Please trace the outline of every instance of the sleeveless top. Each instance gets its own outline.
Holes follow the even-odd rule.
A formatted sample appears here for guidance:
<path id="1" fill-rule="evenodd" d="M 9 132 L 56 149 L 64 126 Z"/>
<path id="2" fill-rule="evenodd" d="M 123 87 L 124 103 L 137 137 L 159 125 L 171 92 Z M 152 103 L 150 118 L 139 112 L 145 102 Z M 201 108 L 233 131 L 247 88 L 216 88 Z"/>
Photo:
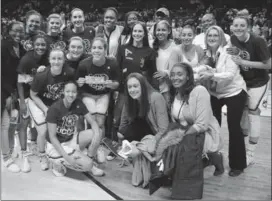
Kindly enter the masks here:
<path id="1" fill-rule="evenodd" d="M 196 51 L 195 51 L 193 59 L 190 61 L 186 58 L 185 54 L 182 54 L 182 60 L 183 62 L 188 64 L 192 66 L 192 68 L 196 67 L 199 62 L 198 59 L 198 55 Z"/>

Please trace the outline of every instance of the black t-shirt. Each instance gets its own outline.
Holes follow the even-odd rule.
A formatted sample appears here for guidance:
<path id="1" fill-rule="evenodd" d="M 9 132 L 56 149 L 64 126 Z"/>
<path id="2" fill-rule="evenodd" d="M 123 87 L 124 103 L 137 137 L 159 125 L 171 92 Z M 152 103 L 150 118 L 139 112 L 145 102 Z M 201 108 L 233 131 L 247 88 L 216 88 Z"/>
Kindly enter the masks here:
<path id="1" fill-rule="evenodd" d="M 231 41 L 232 45 L 237 47 L 240 51 L 239 52 L 239 56 L 243 59 L 251 61 L 266 61 L 271 57 L 266 43 L 264 39 L 258 36 L 251 34 L 249 40 L 246 42 L 242 42 L 238 40 L 236 36 L 232 35 L 231 37 Z M 264 85 L 268 82 L 269 78 L 267 70 L 263 69 L 259 69 L 253 68 L 246 71 L 241 68 L 241 73 L 247 85 L 247 87 L 253 88 L 260 87 Z"/>
<path id="2" fill-rule="evenodd" d="M 94 80 L 98 81 L 104 80 L 102 81 L 111 80 L 120 82 L 120 73 L 118 68 L 116 59 L 112 58 L 106 58 L 106 60 L 105 64 L 101 66 L 97 66 L 93 64 L 92 57 L 89 57 L 80 62 L 76 73 L 76 79 L 81 78 L 85 78 L 85 76 L 89 76 Z M 91 84 L 93 85 L 84 84 L 81 88 L 82 92 L 91 93 L 89 94 L 97 95 L 106 94 L 110 92 L 110 89 L 105 87 L 103 84 Z"/>
<path id="3" fill-rule="evenodd" d="M 30 50 L 24 55 L 20 61 L 19 66 L 18 64 L 17 70 L 18 74 L 24 74 L 31 75 L 33 78 L 36 74 L 37 68 L 42 65 L 47 66 L 49 62 L 48 61 L 48 56 L 46 55 L 39 59 L 38 59 L 33 55 L 35 54 L 33 50 Z M 25 98 L 29 97 L 30 91 L 30 84 L 26 83 L 23 83 L 24 92 L 24 96 Z"/>
<path id="4" fill-rule="evenodd" d="M 79 118 L 79 116 L 85 116 L 88 112 L 87 108 L 86 107 L 80 99 L 76 99 L 72 104 L 70 108 L 65 107 L 63 100 L 64 99 L 60 99 L 54 103 L 49 108 L 47 114 L 46 120 L 48 123 L 52 123 L 57 125 L 57 129 L 56 134 L 58 139 L 60 143 L 66 142 L 72 139 L 76 129 L 77 122 Z M 49 133 L 46 139 L 50 142 Z"/>
<path id="5" fill-rule="evenodd" d="M 48 46 L 50 50 L 57 48 L 59 48 L 63 51 L 67 50 L 66 49 L 66 43 L 63 39 L 62 35 L 53 36 L 47 35 L 46 36 L 46 40 L 48 44 Z"/>
<path id="6" fill-rule="evenodd" d="M 68 59 L 66 54 L 65 62 L 66 64 L 75 70 L 77 70 L 78 66 L 80 62 L 88 57 L 88 55 L 84 54 L 79 58 L 79 59 L 75 61 L 71 60 Z"/>
<path id="7" fill-rule="evenodd" d="M 74 71 L 71 67 L 64 66 L 61 74 L 54 77 L 51 73 L 50 67 L 48 67 L 45 71 L 36 74 L 33 81 L 31 85 L 31 90 L 38 93 L 39 98 L 43 101 L 45 105 L 50 106 L 55 101 L 62 97 L 64 87 L 64 83 L 66 82 L 74 79 Z"/>
<path id="8" fill-rule="evenodd" d="M 25 51 L 29 51 L 34 49 L 33 46 L 33 37 L 37 34 L 30 33 L 32 34 L 26 34 L 23 40 L 21 40 L 21 43 L 25 50 Z"/>
<path id="9" fill-rule="evenodd" d="M 90 52 L 91 44 L 95 36 L 95 29 L 92 27 L 85 27 L 83 32 L 79 33 L 76 33 L 74 32 L 69 28 L 63 32 L 63 39 L 66 43 L 68 45 L 70 38 L 75 37 L 73 36 L 78 36 L 82 38 L 84 42 L 84 47 L 86 55 L 87 54 Z"/>

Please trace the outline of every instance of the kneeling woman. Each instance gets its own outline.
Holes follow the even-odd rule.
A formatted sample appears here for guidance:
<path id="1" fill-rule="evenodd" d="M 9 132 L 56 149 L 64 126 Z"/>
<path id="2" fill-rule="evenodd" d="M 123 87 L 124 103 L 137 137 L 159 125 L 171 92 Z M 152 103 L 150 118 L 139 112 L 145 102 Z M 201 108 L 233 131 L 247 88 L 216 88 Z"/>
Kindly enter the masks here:
<path id="1" fill-rule="evenodd" d="M 66 167 L 79 171 L 89 172 L 96 176 L 101 176 L 105 173 L 93 165 L 93 160 L 102 137 L 101 133 L 96 122 L 88 111 L 86 107 L 80 99 L 77 98 L 78 85 L 73 81 L 69 81 L 64 86 L 64 98 L 57 101 L 49 108 L 46 119 L 47 121 L 49 136 L 47 135 L 48 142 L 46 151 L 49 158 L 52 162 L 53 166 L 52 172 L 57 176 L 64 176 L 66 172 Z M 81 115 L 84 116 L 88 123 L 91 125 L 92 129 L 85 130 L 78 133 L 76 133 L 76 129 L 77 121 Z M 82 153 L 86 147 L 87 149 L 87 156 Z"/>
<path id="2" fill-rule="evenodd" d="M 143 183 L 142 186 L 146 187 L 149 181 L 151 169 L 150 168 L 150 162 L 152 162 L 152 155 L 155 151 L 156 143 L 167 129 L 169 122 L 166 102 L 163 96 L 152 87 L 144 76 L 138 73 L 132 73 L 127 77 L 127 81 L 125 87 L 125 96 L 126 98 L 124 107 L 122 111 L 121 121 L 117 135 L 120 140 L 126 140 L 133 143 L 130 144 L 137 146 L 136 147 L 135 151 L 128 156 L 133 158 L 134 168 L 132 176 L 132 184 L 137 186 Z M 143 171 L 139 170 L 143 168 Z"/>

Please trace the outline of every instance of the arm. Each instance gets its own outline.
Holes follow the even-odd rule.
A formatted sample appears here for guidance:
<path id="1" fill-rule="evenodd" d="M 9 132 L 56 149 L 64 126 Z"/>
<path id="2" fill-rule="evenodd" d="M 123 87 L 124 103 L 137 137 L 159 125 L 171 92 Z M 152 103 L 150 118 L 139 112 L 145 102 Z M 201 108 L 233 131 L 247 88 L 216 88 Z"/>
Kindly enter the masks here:
<path id="1" fill-rule="evenodd" d="M 93 133 L 93 137 L 91 143 L 91 144 L 88 149 L 88 154 L 90 157 L 95 156 L 98 148 L 103 137 L 102 134 L 102 132 L 100 132 L 99 126 L 90 113 L 87 113 L 84 117 L 91 126 Z"/>
<path id="2" fill-rule="evenodd" d="M 269 60 L 264 61 L 260 62 L 262 61 L 254 61 L 242 60 L 241 58 L 241 66 L 245 66 L 250 68 L 263 69 L 267 69 L 267 70 L 271 69 L 271 58 L 267 59 Z"/>
<path id="3" fill-rule="evenodd" d="M 129 123 L 127 108 L 127 106 L 125 103 L 124 106 L 122 110 L 120 123 L 118 131 L 119 130 L 120 130 L 127 126 Z"/>
<path id="4" fill-rule="evenodd" d="M 30 96 L 31 98 L 40 109 L 44 112 L 45 116 L 46 116 L 48 108 L 38 96 L 38 92 L 33 92 L 35 91 L 30 90 Z"/>

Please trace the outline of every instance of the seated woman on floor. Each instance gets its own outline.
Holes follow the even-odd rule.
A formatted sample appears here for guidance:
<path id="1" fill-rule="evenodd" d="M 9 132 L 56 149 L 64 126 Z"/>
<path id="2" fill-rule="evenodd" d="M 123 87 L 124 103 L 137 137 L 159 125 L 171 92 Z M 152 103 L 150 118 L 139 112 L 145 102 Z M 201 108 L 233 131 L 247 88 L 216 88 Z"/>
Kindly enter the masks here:
<path id="1" fill-rule="evenodd" d="M 134 186 L 138 186 L 142 184 L 143 188 L 147 186 L 150 176 L 150 162 L 155 151 L 156 142 L 167 129 L 169 122 L 166 103 L 162 95 L 153 88 L 148 82 L 144 76 L 138 73 L 132 73 L 127 77 L 127 81 L 125 85 L 125 96 L 126 98 L 124 107 L 122 111 L 121 121 L 117 135 L 120 140 L 126 140 L 131 143 L 133 152 L 127 156 L 133 158 L 133 164 L 134 168 L 132 176 L 132 183 Z"/>
<path id="2" fill-rule="evenodd" d="M 172 176 L 173 182 L 177 181 L 179 182 L 174 185 L 180 187 L 179 184 L 184 179 L 182 175 L 186 175 L 187 182 L 183 188 L 187 186 L 188 188 L 188 181 L 193 175 L 198 179 L 202 168 L 201 159 L 201 155 L 207 155 L 215 167 L 214 176 L 223 174 L 224 170 L 222 154 L 219 151 L 221 147 L 220 127 L 212 112 L 209 93 L 202 85 L 195 85 L 192 67 L 186 63 L 176 63 L 170 71 L 170 78 L 173 88 L 171 91 L 171 114 L 173 122 L 175 122 L 175 126 L 169 126 L 168 131 L 162 137 L 157 144 L 155 158 L 158 169 L 166 175 L 167 169 L 174 168 L 176 170 Z M 170 145 L 177 145 L 178 154 L 173 153 L 167 155 L 167 150 L 172 149 Z M 160 177 L 153 170 L 151 180 L 152 183 L 157 185 L 156 178 Z M 196 160 L 200 161 L 197 163 L 194 161 Z M 195 156 L 195 160 L 191 158 Z M 181 198 L 179 197 L 172 196 L 176 198 Z M 175 188 L 173 183 L 173 190 Z M 193 139 L 187 139 L 191 137 Z M 201 138 L 203 139 L 201 143 Z"/>
<path id="3" fill-rule="evenodd" d="M 64 86 L 64 98 L 57 101 L 49 108 L 46 119 L 48 128 L 47 139 L 48 142 L 46 152 L 52 163 L 52 170 L 54 175 L 59 176 L 64 176 L 66 173 L 66 167 L 77 171 L 88 172 L 95 176 L 103 176 L 104 174 L 103 170 L 98 169 L 93 163 L 94 156 L 95 156 L 101 140 L 102 134 L 99 129 L 99 126 L 93 118 L 84 104 L 80 99 L 77 99 L 78 87 L 77 83 L 73 81 L 69 81 Z M 92 129 L 88 129 L 77 133 L 75 128 L 80 115 L 84 116 L 88 123 L 91 125 Z M 87 156 L 82 153 L 86 147 L 87 149 Z"/>

